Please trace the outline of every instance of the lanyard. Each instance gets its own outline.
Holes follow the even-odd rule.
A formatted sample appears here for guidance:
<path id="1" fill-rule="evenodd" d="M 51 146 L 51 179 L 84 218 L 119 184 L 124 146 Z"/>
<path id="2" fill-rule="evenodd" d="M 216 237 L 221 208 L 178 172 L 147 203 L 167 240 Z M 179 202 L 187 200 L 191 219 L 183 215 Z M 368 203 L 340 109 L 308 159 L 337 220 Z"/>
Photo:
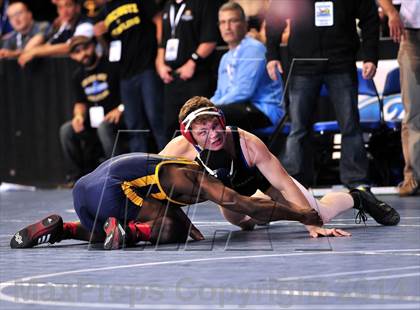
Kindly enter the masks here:
<path id="1" fill-rule="evenodd" d="M 236 64 L 237 60 L 237 55 L 242 43 L 242 42 L 235 48 L 234 52 L 233 52 L 229 62 L 227 65 L 227 72 L 230 84 L 233 80 L 234 74 L 234 65 Z"/>
<path id="2" fill-rule="evenodd" d="M 71 25 L 67 23 L 63 24 L 62 24 L 57 32 L 53 35 L 52 39 L 54 40 L 58 38 L 64 31 L 69 30 L 71 29 Z"/>
<path id="3" fill-rule="evenodd" d="M 23 41 L 22 37 L 23 37 L 21 33 L 17 33 L 16 39 L 16 43 L 17 49 L 22 49 Z"/>
<path id="4" fill-rule="evenodd" d="M 186 5 L 184 2 L 180 7 L 175 17 L 175 6 L 173 5 L 171 5 L 170 10 L 170 20 L 171 32 L 172 38 L 175 38 L 175 32 L 176 28 L 178 25 L 181 18 L 182 14 L 185 9 Z"/>

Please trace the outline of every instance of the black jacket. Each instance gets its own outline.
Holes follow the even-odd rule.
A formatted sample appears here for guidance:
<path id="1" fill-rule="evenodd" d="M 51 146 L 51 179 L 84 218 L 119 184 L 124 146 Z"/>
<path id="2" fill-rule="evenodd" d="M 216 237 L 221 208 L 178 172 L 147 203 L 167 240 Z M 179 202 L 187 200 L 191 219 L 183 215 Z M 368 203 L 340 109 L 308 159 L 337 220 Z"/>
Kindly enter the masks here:
<path id="1" fill-rule="evenodd" d="M 315 0 L 277 0 L 272 2 L 267 18 L 267 61 L 278 59 L 280 38 L 285 27 L 287 18 L 291 19 L 291 29 L 288 44 L 288 50 L 290 62 L 293 58 L 328 58 L 328 62 L 323 63 L 311 61 L 295 62 L 293 70 L 295 74 L 309 74 L 327 72 L 343 72 L 355 68 L 356 55 L 361 43 L 362 49 L 362 58 L 364 62 L 368 61 L 377 64 L 378 58 L 379 30 L 379 20 L 377 8 L 374 0 L 332 0 L 334 7 L 334 25 L 329 27 L 315 27 Z M 358 35 L 356 27 L 356 18 L 361 29 L 361 42 Z"/>

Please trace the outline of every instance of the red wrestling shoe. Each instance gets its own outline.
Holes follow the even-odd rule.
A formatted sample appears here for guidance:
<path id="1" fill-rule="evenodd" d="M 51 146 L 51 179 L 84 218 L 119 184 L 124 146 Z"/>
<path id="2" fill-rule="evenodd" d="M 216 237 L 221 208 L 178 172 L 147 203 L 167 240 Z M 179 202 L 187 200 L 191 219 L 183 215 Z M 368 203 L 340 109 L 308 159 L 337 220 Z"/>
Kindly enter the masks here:
<path id="1" fill-rule="evenodd" d="M 62 218 L 58 215 L 51 215 L 38 222 L 28 226 L 21 230 L 16 233 L 13 237 L 10 242 L 10 247 L 15 249 L 16 248 L 31 248 L 37 245 L 49 242 L 48 243 L 52 244 L 61 241 L 62 234 L 63 230 L 63 222 Z"/>
<path id="2" fill-rule="evenodd" d="M 114 250 L 122 248 L 126 246 L 127 237 L 126 239 L 127 234 L 125 230 L 116 218 L 112 217 L 109 217 L 105 223 L 104 226 L 104 230 L 106 234 L 106 237 L 104 243 L 104 249 L 107 250 Z"/>

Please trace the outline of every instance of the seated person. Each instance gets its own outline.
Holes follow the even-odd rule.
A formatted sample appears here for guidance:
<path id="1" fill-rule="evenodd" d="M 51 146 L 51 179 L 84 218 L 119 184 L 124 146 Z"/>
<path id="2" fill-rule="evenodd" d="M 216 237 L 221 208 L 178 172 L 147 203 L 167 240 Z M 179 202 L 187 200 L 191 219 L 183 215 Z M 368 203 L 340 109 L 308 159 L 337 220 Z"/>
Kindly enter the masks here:
<path id="1" fill-rule="evenodd" d="M 94 169 L 98 165 L 102 152 L 107 159 L 122 152 L 118 143 L 114 151 L 114 145 L 118 131 L 122 126 L 123 105 L 121 104 L 118 71 L 115 63 L 109 63 L 106 57 L 99 57 L 95 50 L 96 44 L 94 39 L 82 36 L 74 36 L 70 42 L 70 57 L 80 64 L 73 77 L 76 100 L 73 113 L 73 119 L 63 125 L 60 130 L 60 139 L 65 157 L 70 166 L 67 178 L 70 185 L 80 177 Z"/>
<path id="2" fill-rule="evenodd" d="M 219 9 L 219 27 L 223 40 L 229 45 L 229 50 L 222 58 L 219 67 L 217 89 L 211 100 L 215 105 L 223 111 L 230 124 L 251 131 L 258 129 L 275 126 L 282 115 L 282 110 L 280 106 L 282 90 L 282 85 L 280 81 L 271 81 L 265 69 L 266 64 L 265 57 L 266 50 L 263 44 L 256 40 L 246 36 L 247 26 L 243 9 L 238 3 L 228 2 Z"/>
<path id="3" fill-rule="evenodd" d="M 0 58 L 13 57 L 18 57 L 23 52 L 41 44 L 49 28 L 48 22 L 37 22 L 33 20 L 32 14 L 25 3 L 20 1 L 16 1 L 9 4 L 7 11 L 8 18 L 13 28 L 13 31 L 8 33 L 2 40 L 2 43 L 0 51 Z"/>
<path id="4" fill-rule="evenodd" d="M 198 163 L 180 158 L 162 156 L 146 153 L 129 153 L 107 160 L 91 173 L 81 178 L 76 184 L 73 190 L 73 203 L 80 222 L 64 223 L 60 216 L 52 215 L 17 232 L 10 241 L 11 248 L 29 248 L 46 242 L 53 243 L 66 239 L 76 239 L 94 242 L 104 242 L 104 249 L 115 249 L 135 244 L 140 241 L 145 241 L 165 243 L 170 242 L 185 242 L 189 235 L 196 240 L 203 240 L 203 236 L 191 223 L 180 207 L 208 200 L 212 201 L 233 212 L 250 216 L 265 222 L 283 219 L 299 221 L 308 224 L 318 225 L 322 223 L 316 211 L 310 208 L 302 208 L 289 203 L 277 202 L 267 199 L 243 196 L 226 187 L 217 179 L 205 173 Z M 351 235 L 345 231 L 335 230 L 341 236 Z M 326 229 L 327 234 L 332 229 Z"/>
<path id="5" fill-rule="evenodd" d="M 67 55 L 69 51 L 69 39 L 76 33 L 80 35 L 82 31 L 77 31 L 79 28 L 83 30 L 83 34 L 90 37 L 93 33 L 93 25 L 86 21 L 80 19 L 80 6 L 76 0 L 56 0 L 58 17 L 54 23 L 50 32 L 44 39 L 42 44 L 33 48 L 25 50 L 19 57 L 18 60 L 19 64 L 23 67 L 34 58 L 41 57 Z"/>

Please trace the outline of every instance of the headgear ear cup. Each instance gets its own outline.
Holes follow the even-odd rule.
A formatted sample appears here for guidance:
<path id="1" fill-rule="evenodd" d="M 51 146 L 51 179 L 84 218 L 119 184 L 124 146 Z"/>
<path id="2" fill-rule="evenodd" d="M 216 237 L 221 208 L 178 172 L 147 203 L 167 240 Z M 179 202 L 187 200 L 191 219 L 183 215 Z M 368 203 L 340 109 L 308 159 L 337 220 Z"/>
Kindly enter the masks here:
<path id="1" fill-rule="evenodd" d="M 180 122 L 180 130 L 183 136 L 192 144 L 197 145 L 197 143 L 193 137 L 192 133 L 191 132 L 191 127 L 192 123 L 198 116 L 205 115 L 213 115 L 217 117 L 224 131 L 226 128 L 226 123 L 224 113 L 219 109 L 215 107 L 204 107 L 191 112 L 191 113 L 186 116 L 184 120 Z"/>
<path id="2" fill-rule="evenodd" d="M 182 122 L 180 122 L 180 130 L 182 134 L 186 139 L 189 142 L 194 145 L 196 145 L 197 144 L 195 140 L 192 135 L 191 131 L 185 128 L 186 127 L 184 123 Z"/>

